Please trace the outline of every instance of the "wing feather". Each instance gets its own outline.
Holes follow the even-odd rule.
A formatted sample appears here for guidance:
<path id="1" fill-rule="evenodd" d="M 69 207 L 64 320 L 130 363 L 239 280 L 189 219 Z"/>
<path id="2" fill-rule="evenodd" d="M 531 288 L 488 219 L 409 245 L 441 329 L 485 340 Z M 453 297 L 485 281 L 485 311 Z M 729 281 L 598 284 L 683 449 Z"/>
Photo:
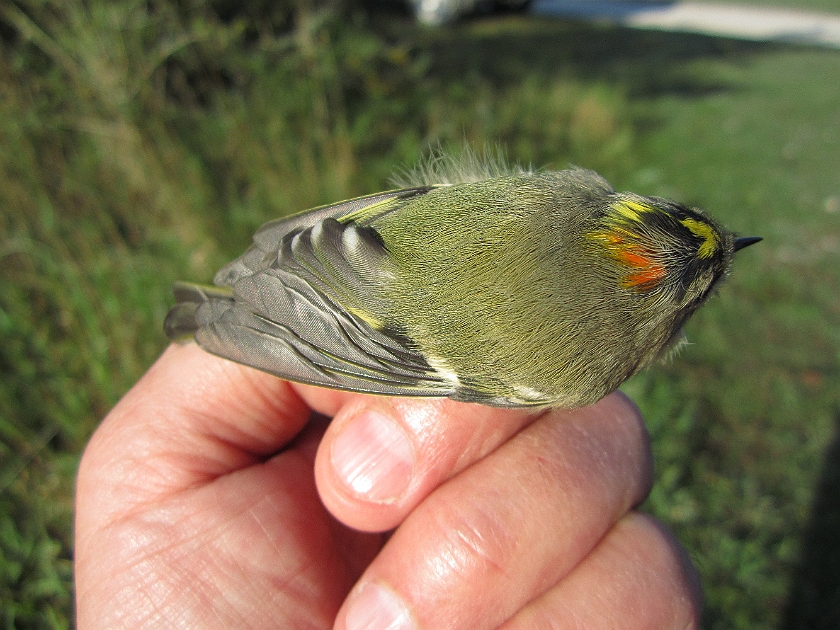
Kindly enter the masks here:
<path id="1" fill-rule="evenodd" d="M 207 351 L 294 381 L 349 390 L 390 395 L 449 396 L 458 388 L 451 376 L 434 369 L 406 339 L 383 325 L 382 317 L 387 305 L 382 289 L 389 275 L 388 254 L 377 233 L 364 222 L 396 208 L 406 199 L 429 191 L 431 186 L 368 196 L 266 224 L 254 237 L 254 244 L 247 252 L 218 272 L 214 283 L 231 287 L 213 291 L 201 290 L 191 294 L 190 301 L 199 303 L 195 310 L 196 340 Z"/>

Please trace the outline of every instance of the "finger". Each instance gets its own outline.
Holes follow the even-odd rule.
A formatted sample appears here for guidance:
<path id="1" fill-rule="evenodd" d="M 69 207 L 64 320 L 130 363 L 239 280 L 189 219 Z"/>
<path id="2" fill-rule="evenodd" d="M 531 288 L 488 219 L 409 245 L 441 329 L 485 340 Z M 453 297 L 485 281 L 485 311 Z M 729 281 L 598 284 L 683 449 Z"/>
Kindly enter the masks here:
<path id="1" fill-rule="evenodd" d="M 570 575 L 549 591 L 529 604 L 499 630 L 576 630 L 582 628 L 590 630 L 621 628 L 627 630 L 650 628 L 661 630 L 686 630 L 699 627 L 702 597 L 698 577 L 684 549 L 664 527 L 651 518 L 634 512 L 622 519 Z"/>
<path id="2" fill-rule="evenodd" d="M 344 405 L 359 397 L 381 398 L 378 396 L 370 396 L 342 390 L 325 388 L 316 386 L 297 383 L 290 383 L 291 387 L 297 392 L 299 396 L 309 404 L 311 408 L 319 413 L 329 417 L 335 416 Z"/>
<path id="3" fill-rule="evenodd" d="M 506 410 L 442 399 L 388 398 L 344 394 L 342 403 L 322 442 L 316 461 L 316 481 L 323 501 L 333 515 L 349 526 L 366 531 L 381 531 L 392 529 L 432 491 L 444 481 L 486 455 L 538 416 L 532 412 L 521 410 Z"/>
<path id="4" fill-rule="evenodd" d="M 336 629 L 417 628 L 444 630 L 495 628 L 570 573 L 629 508 L 641 501 L 649 490 L 652 476 L 651 455 L 646 430 L 634 405 L 617 393 L 590 407 L 572 411 L 554 411 L 541 417 L 492 453 L 440 487 L 408 516 L 351 593 L 338 615 Z"/>
<path id="5" fill-rule="evenodd" d="M 127 501 L 143 501 L 160 494 L 176 492 L 254 463 L 279 450 L 293 438 L 307 422 L 312 412 L 287 383 L 270 375 L 210 355 L 192 344 L 170 346 L 144 376 L 112 410 L 92 437 L 81 462 L 78 483 L 81 497 L 97 497 L 100 504 L 121 510 Z M 93 484 L 95 492 L 86 492 L 88 483 Z M 110 492 L 115 496 L 102 496 Z"/>

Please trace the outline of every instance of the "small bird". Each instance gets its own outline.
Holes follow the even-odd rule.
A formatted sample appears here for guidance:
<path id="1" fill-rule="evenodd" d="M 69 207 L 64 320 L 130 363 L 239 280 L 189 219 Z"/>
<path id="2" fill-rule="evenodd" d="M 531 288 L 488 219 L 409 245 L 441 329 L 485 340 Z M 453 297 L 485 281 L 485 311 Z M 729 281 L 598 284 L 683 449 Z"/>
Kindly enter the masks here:
<path id="1" fill-rule="evenodd" d="M 178 282 L 173 289 L 178 302 L 166 317 L 165 332 L 173 340 L 195 339 L 206 351 L 296 382 L 381 395 L 436 396 L 503 407 L 578 407 L 596 402 L 681 340 L 681 327 L 729 271 L 735 252 L 762 239 L 734 236 L 701 211 L 666 199 L 616 191 L 598 173 L 580 168 L 536 172 L 491 159 L 483 162 L 470 153 L 462 160 L 440 154 L 416 170 L 401 188 L 328 205 L 267 223 L 256 232 L 251 248 L 216 274 L 213 287 Z"/>

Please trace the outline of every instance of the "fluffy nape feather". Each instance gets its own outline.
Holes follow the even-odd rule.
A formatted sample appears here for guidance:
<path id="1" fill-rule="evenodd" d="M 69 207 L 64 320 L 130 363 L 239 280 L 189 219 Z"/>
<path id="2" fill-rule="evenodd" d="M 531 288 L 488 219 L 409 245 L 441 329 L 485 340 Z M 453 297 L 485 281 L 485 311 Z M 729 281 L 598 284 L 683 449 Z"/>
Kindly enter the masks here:
<path id="1" fill-rule="evenodd" d="M 525 175 L 535 173 L 533 168 L 509 164 L 504 150 L 497 145 L 484 144 L 482 150 L 477 151 L 465 143 L 458 152 L 447 152 L 439 145 L 431 149 L 427 157 L 411 168 L 404 169 L 392 176 L 390 183 L 396 188 L 407 188 L 434 185 L 452 185 L 482 181 L 493 178 L 514 175 Z"/>

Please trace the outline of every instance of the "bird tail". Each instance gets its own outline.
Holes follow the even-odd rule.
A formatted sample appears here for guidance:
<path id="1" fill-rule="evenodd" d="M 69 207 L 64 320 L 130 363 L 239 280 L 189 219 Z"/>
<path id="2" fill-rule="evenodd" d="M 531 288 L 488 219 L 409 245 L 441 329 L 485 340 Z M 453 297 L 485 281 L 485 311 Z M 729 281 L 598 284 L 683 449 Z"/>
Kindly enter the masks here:
<path id="1" fill-rule="evenodd" d="M 173 287 L 173 293 L 177 302 L 169 311 L 164 322 L 164 332 L 171 341 L 187 341 L 192 339 L 195 333 L 201 326 L 196 316 L 199 306 L 212 300 L 234 301 L 232 290 L 228 287 L 220 287 L 182 282 L 176 282 Z"/>

